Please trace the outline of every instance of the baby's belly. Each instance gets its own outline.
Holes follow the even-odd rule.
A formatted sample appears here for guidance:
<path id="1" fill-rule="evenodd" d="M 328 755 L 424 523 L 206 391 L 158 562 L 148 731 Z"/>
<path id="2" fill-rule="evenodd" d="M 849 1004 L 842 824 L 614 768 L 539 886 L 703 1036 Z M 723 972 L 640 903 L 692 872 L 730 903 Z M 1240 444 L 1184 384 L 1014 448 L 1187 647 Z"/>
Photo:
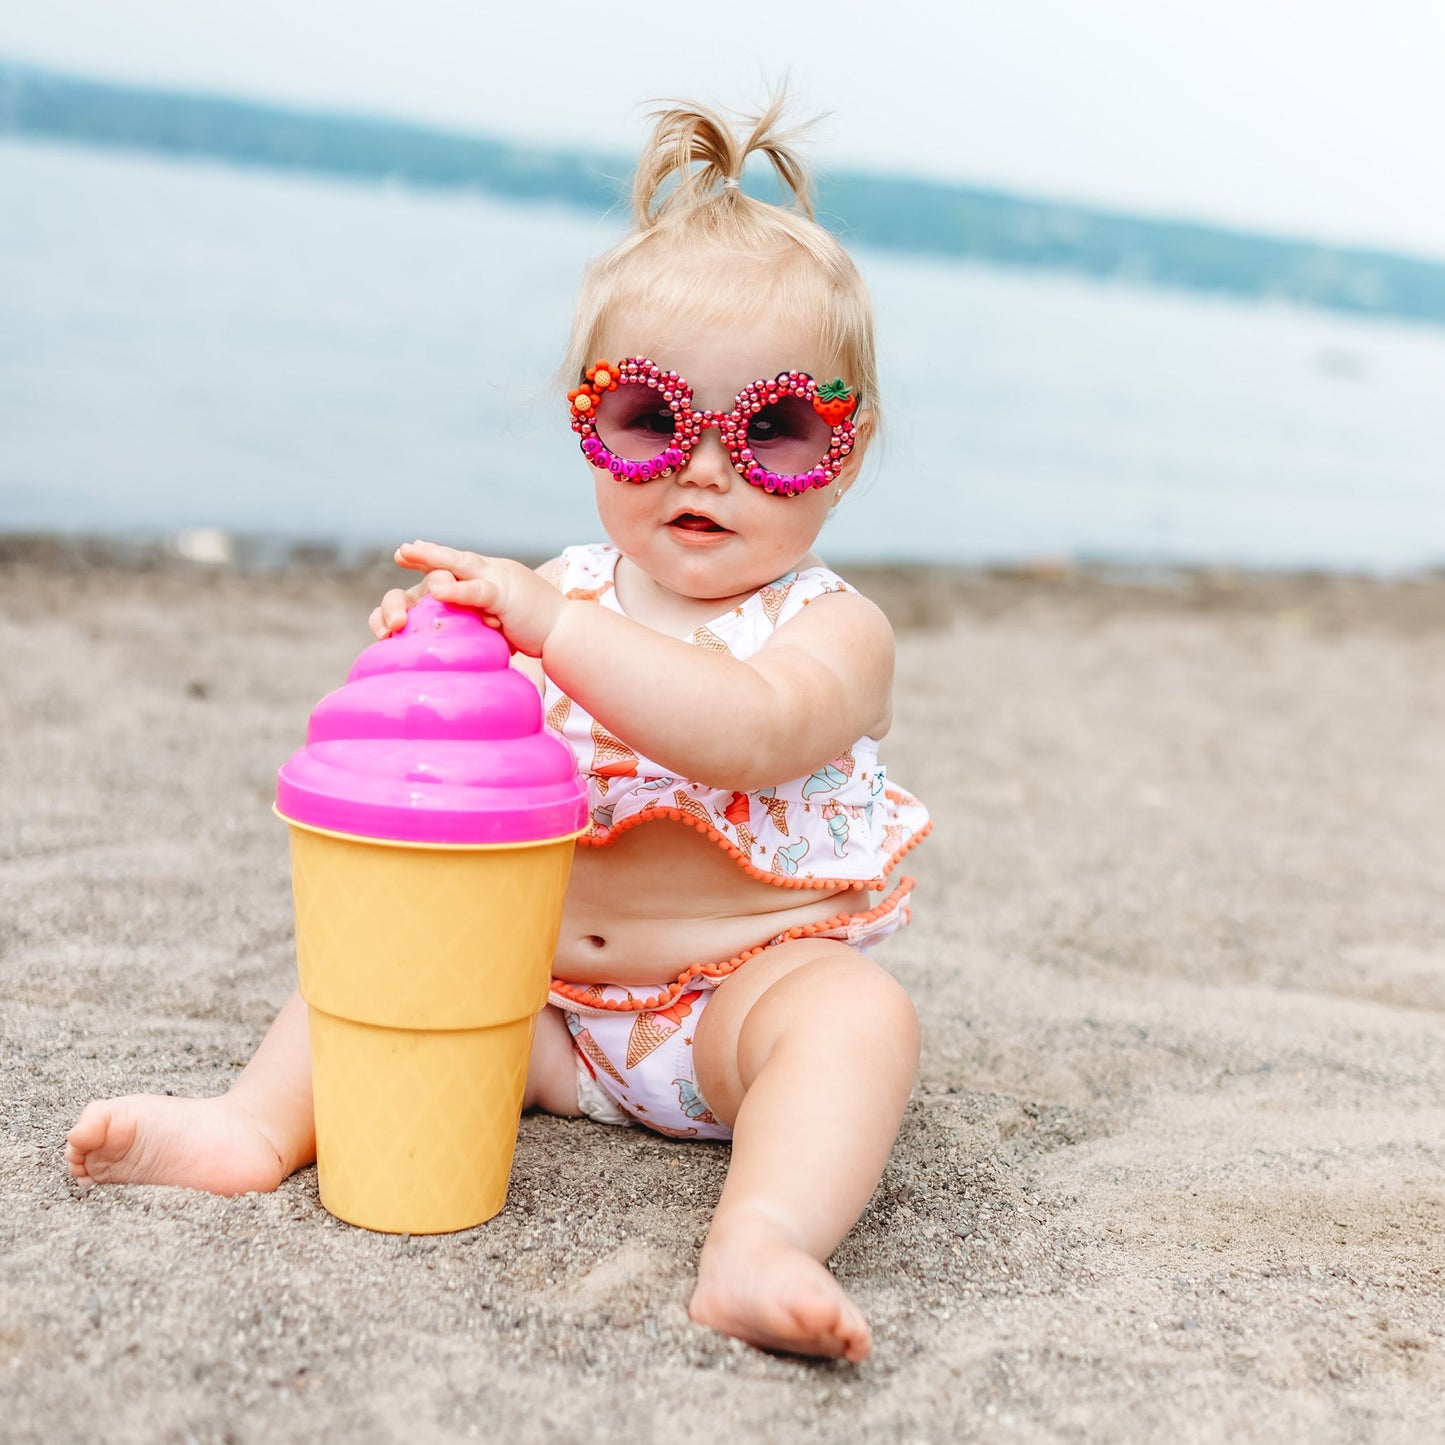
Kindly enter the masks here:
<path id="1" fill-rule="evenodd" d="M 555 958 L 554 973 L 572 982 L 664 985 L 692 965 L 721 963 L 786 931 L 868 905 L 864 890 L 789 889 L 755 879 L 714 843 L 679 822 L 660 820 L 629 829 L 603 847 L 582 846 L 577 849 Z"/>

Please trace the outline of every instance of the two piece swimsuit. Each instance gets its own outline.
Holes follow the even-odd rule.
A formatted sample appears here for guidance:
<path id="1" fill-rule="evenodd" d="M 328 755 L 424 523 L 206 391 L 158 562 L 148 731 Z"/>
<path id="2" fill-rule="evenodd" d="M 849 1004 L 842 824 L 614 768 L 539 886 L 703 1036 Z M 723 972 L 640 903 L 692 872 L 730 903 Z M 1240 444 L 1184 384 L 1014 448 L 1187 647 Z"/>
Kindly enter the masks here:
<path id="1" fill-rule="evenodd" d="M 749 793 L 712 788 L 674 775 L 617 739 L 548 679 L 545 700 L 547 720 L 571 745 L 589 789 L 589 827 L 578 846 L 604 846 L 629 828 L 662 818 L 691 825 L 726 851 L 749 875 L 784 888 L 886 890 L 890 872 L 932 826 L 922 803 L 887 782 L 875 739 L 863 736 L 839 757 L 805 777 Z M 697 1087 L 692 1061 L 693 1032 L 712 991 L 747 960 L 774 944 L 800 937 L 839 939 L 862 949 L 877 943 L 909 921 L 908 896 L 915 880 L 904 877 L 878 903 L 784 932 L 728 960 L 689 965 L 671 983 L 659 988 L 551 980 L 550 1002 L 563 1010 L 577 1056 L 579 1101 L 588 1116 L 614 1125 L 634 1122 L 675 1137 L 727 1139 L 732 1131 L 714 1116 Z M 692 633 L 691 644 L 745 658 L 757 652 L 775 630 L 823 594 L 855 590 L 825 567 L 811 567 L 783 576 Z M 619 552 L 607 543 L 568 548 L 562 555 L 559 587 L 569 597 L 590 599 L 621 614 L 613 580 Z"/>

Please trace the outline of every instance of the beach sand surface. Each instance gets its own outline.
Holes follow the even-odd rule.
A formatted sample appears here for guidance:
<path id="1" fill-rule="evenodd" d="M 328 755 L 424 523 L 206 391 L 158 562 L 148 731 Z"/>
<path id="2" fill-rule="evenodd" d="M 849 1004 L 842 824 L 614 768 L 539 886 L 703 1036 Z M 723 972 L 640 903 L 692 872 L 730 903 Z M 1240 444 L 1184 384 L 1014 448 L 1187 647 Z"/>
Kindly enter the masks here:
<path id="1" fill-rule="evenodd" d="M 1413 1441 L 1445 1434 L 1445 582 L 1025 571 L 1017 574 L 851 569 L 893 616 L 901 644 L 889 772 L 931 805 L 936 834 L 908 860 L 919 880 L 913 925 L 879 952 L 917 1000 L 924 1025 L 921 1073 L 895 1153 L 873 1202 L 832 1263 L 874 1323 L 875 1353 L 860 1368 L 764 1355 L 691 1325 L 685 1311 L 696 1255 L 725 1170 L 726 1148 L 541 1116 L 523 1120 L 508 1207 L 483 1227 L 435 1238 L 371 1235 L 329 1217 L 308 1168 L 270 1195 L 226 1199 L 159 1186 L 75 1189 L 63 1165 L 63 1134 L 89 1098 L 135 1091 L 211 1094 L 227 1087 L 294 984 L 286 829 L 271 813 L 276 768 L 300 742 L 312 703 L 344 677 L 390 569 L 328 562 L 251 572 L 68 545 L 13 542 L 0 550 L 0 1104 L 0 1436 L 9 1441 L 569 1440 L 1006 1441 Z"/>

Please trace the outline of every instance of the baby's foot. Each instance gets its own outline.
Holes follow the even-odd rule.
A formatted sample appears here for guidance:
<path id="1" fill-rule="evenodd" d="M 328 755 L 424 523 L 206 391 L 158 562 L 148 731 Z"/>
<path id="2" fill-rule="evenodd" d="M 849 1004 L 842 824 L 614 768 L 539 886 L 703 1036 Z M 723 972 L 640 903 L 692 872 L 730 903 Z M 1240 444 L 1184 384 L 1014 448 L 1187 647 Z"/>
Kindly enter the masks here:
<path id="1" fill-rule="evenodd" d="M 224 1195 L 275 1190 L 285 1175 L 280 1155 L 257 1120 L 225 1096 L 200 1099 L 152 1095 L 134 1095 L 89 1103 L 67 1136 L 66 1155 L 71 1174 L 85 1185 L 96 1183 L 139 1183 L 176 1185 Z"/>
<path id="2" fill-rule="evenodd" d="M 764 1220 L 746 1225 L 732 1224 L 721 1238 L 717 1229 L 710 1235 L 700 1261 L 698 1281 L 688 1309 L 694 1321 L 764 1349 L 861 1361 L 871 1350 L 871 1332 L 865 1318 L 824 1265 L 791 1243 L 777 1226 Z"/>

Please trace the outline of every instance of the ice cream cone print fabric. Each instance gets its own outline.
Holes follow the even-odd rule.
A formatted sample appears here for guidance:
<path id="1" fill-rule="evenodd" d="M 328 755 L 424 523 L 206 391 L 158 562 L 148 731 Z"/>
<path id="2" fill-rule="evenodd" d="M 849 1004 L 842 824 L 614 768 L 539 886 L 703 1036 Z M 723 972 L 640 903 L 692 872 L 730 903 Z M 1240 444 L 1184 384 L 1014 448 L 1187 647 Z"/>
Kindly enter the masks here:
<path id="1" fill-rule="evenodd" d="M 669 1137 L 696 1139 L 731 1139 L 732 1131 L 713 1114 L 697 1087 L 692 1058 L 693 1031 L 710 994 L 700 989 L 679 994 L 668 1007 L 655 1011 L 632 1011 L 582 1016 L 572 1011 L 565 1014 L 580 1066 L 592 1087 L 629 1119 Z"/>
<path id="2" fill-rule="evenodd" d="M 887 780 L 875 739 L 865 737 L 810 774 L 754 793 L 710 788 L 671 773 L 615 737 L 548 680 L 545 704 L 548 721 L 572 746 L 589 789 L 589 829 L 579 841 L 582 846 L 603 846 L 629 827 L 665 819 L 689 825 L 718 844 L 748 872 L 780 887 L 883 889 L 899 861 L 932 826 L 922 803 Z M 827 568 L 813 567 L 778 578 L 739 605 L 695 630 L 692 644 L 742 658 L 754 654 L 777 629 L 818 598 L 851 586 Z M 621 612 L 613 580 L 619 553 L 609 544 L 570 547 L 563 553 L 560 586 L 564 593 Z"/>

